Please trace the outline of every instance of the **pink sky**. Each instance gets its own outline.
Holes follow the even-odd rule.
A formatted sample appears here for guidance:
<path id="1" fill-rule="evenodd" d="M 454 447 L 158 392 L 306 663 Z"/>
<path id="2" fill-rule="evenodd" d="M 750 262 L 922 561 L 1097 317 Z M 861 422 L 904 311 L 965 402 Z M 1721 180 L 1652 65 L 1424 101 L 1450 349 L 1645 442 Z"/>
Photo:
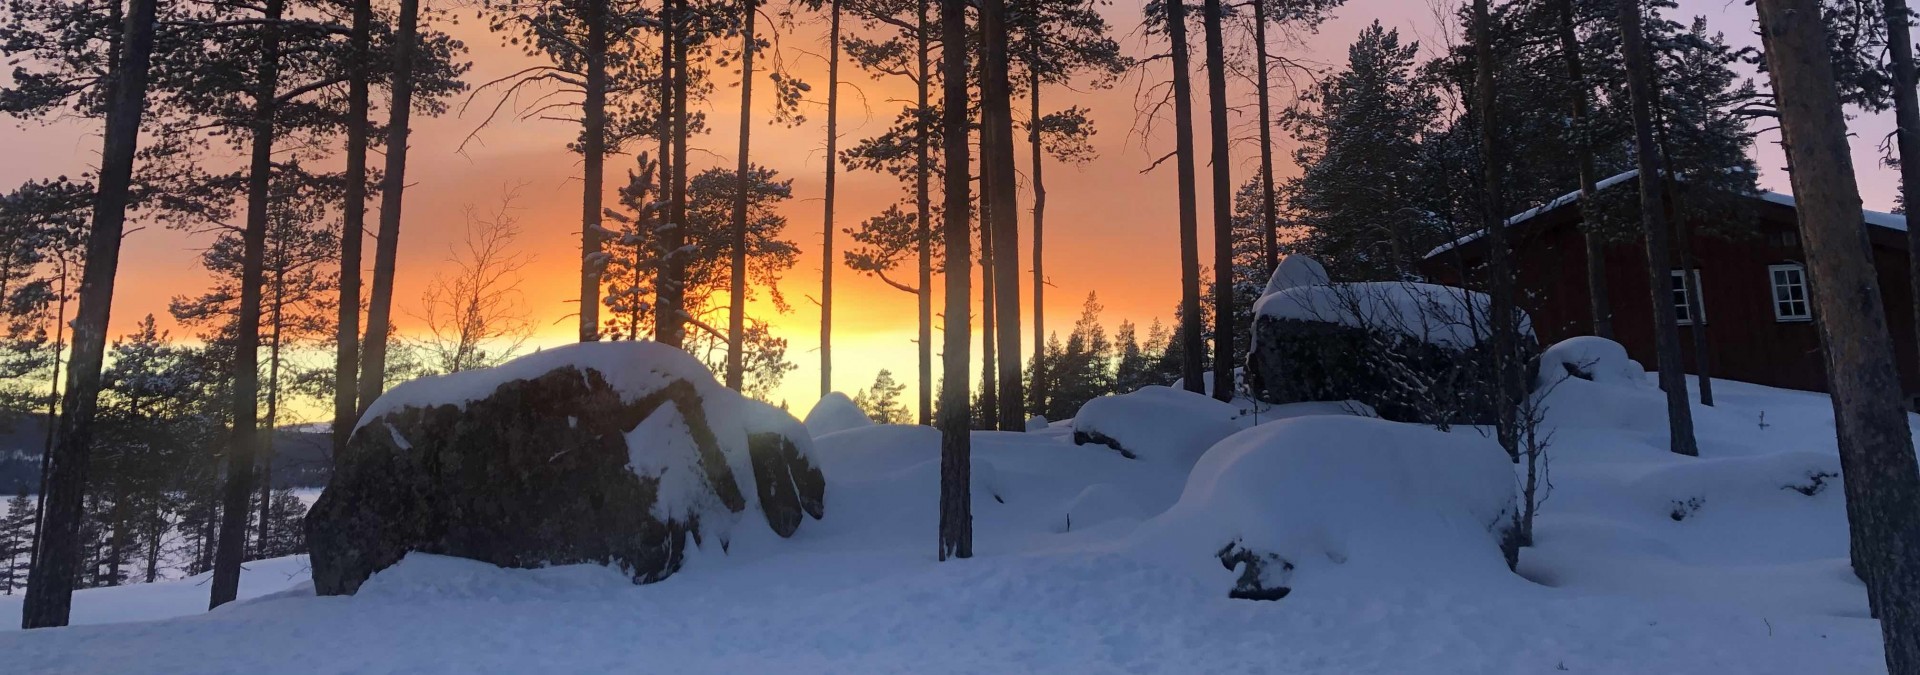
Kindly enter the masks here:
<path id="1" fill-rule="evenodd" d="M 461 154 L 454 150 L 477 123 L 476 114 L 415 121 L 400 257 L 396 322 L 406 331 L 422 291 L 462 233 L 462 207 L 491 208 L 505 190 L 518 186 L 524 247 L 539 259 L 527 281 L 528 300 L 540 329 L 536 344 L 558 344 L 571 338 L 578 276 L 579 160 L 563 148 L 576 129 L 560 122 L 499 121 Z M 1076 104 L 1093 109 L 1099 158 L 1084 167 L 1048 165 L 1048 330 L 1069 330 L 1087 293 L 1098 291 L 1109 328 L 1128 318 L 1142 324 L 1170 316 L 1178 297 L 1177 224 L 1171 165 L 1144 175 L 1141 170 L 1172 147 L 1168 137 L 1142 138 L 1136 131 L 1135 95 L 1140 75 L 1106 91 L 1049 90 L 1042 100 L 1050 110 Z M 754 127 L 753 159 L 795 180 L 788 235 L 802 247 L 801 261 L 782 284 L 794 311 L 775 320 L 776 332 L 790 341 L 789 358 L 799 365 L 776 396 L 803 414 L 817 394 L 819 280 L 824 158 L 824 31 L 820 21 L 801 25 L 781 40 L 793 70 L 815 86 L 806 124 L 795 128 L 767 125 L 763 108 Z M 864 387 L 882 367 L 914 387 L 914 297 L 841 267 L 836 274 L 836 388 L 851 391 Z M 128 235 L 114 307 L 115 335 L 149 312 L 164 317 L 169 297 L 201 292 L 207 280 L 196 259 L 204 239 L 150 226 Z M 0 144 L 12 160 L 0 165 L 0 185 L 84 171 L 96 161 L 100 144 L 95 123 L 21 126 L 17 121 L 0 127 Z M 1433 51 L 1446 41 L 1429 3 L 1416 0 L 1351 0 L 1320 32 L 1287 50 L 1311 62 L 1335 63 L 1358 30 L 1376 18 Z M 842 146 L 884 127 L 910 93 L 901 82 L 875 82 L 854 68 L 842 67 Z M 1867 207 L 1884 210 L 1892 205 L 1898 176 L 1879 165 L 1878 141 L 1893 128 L 1890 114 L 1855 118 L 1855 159 Z M 711 133 L 693 140 L 694 169 L 734 165 L 738 90 L 722 81 L 708 110 Z M 905 195 L 891 177 L 842 171 L 836 227 L 847 228 Z M 448 28 L 471 47 L 472 82 L 485 82 L 520 68 L 527 60 L 469 17 Z M 1755 43 L 1752 8 L 1724 0 L 1681 0 L 1683 12 L 1702 15 L 1737 44 Z M 1148 52 L 1138 33 L 1140 2 L 1122 1 L 1106 9 L 1131 53 Z M 1762 137 L 1758 152 L 1764 187 L 1787 192 L 1776 136 Z M 1234 145 L 1233 177 L 1238 182 L 1253 173 L 1258 150 L 1248 141 Z M 1209 251 L 1209 171 L 1200 172 L 1202 251 Z M 623 181 L 631 159 L 617 156 L 608 162 L 608 193 Z M 1229 113 L 1237 133 L 1252 138 L 1253 106 Z M 1278 175 L 1294 174 L 1284 151 L 1276 153 Z M 1247 101 L 1244 83 L 1233 83 L 1235 101 Z M 1206 128 L 1195 130 L 1205 158 Z M 1204 94 L 1194 104 L 1204 125 Z"/>

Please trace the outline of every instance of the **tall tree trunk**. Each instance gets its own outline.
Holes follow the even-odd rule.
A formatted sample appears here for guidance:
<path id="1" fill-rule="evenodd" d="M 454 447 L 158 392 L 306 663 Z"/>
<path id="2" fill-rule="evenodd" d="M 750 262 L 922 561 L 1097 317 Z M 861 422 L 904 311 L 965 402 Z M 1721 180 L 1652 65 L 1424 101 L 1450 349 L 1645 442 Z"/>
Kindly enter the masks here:
<path id="1" fill-rule="evenodd" d="M 266 0 L 252 126 L 252 155 L 249 173 L 247 213 L 243 241 L 242 275 L 233 363 L 232 417 L 233 427 L 227 453 L 227 467 L 223 515 L 211 585 L 210 610 L 236 599 L 242 562 L 245 556 L 246 530 L 258 442 L 258 367 L 265 239 L 268 226 L 271 192 L 277 91 L 279 82 L 280 24 L 285 0 Z"/>
<path id="2" fill-rule="evenodd" d="M 928 14 L 928 0 L 919 0 L 917 7 L 918 26 L 916 31 L 918 80 L 917 85 L 916 146 L 916 194 L 919 277 L 917 297 L 918 311 L 919 420 L 922 425 L 933 425 L 932 312 L 932 238 L 930 180 L 932 168 L 931 160 L 930 77 L 929 35 L 931 31 Z"/>
<path id="3" fill-rule="evenodd" d="M 1038 408 L 1047 398 L 1047 371 L 1050 366 L 1046 360 L 1044 321 L 1044 292 L 1046 281 L 1043 268 L 1045 211 L 1047 196 L 1043 175 L 1044 153 L 1040 132 L 1042 83 L 1038 68 L 1028 65 L 1030 106 L 1029 139 L 1031 157 L 1030 180 L 1033 194 L 1032 223 L 1033 260 L 1032 279 L 1033 354 L 1032 359 L 1033 374 L 1029 396 Z M 1029 64 L 1038 64 L 1042 56 L 1039 48 L 1040 40 L 1028 41 L 1033 45 L 1028 56 Z M 1035 409 L 1034 414 L 1041 414 L 1043 410 Z"/>
<path id="4" fill-rule="evenodd" d="M 998 426 L 1002 431 L 1022 431 L 1025 423 L 1020 335 L 1020 248 L 1017 213 L 1017 183 L 1012 126 L 1009 33 L 1005 0 L 980 0 L 985 77 L 982 83 L 982 173 L 990 179 L 984 183 L 991 221 L 994 257 L 995 328 L 999 393 Z"/>
<path id="5" fill-rule="evenodd" d="M 1503 163 L 1499 145 L 1497 100 L 1492 43 L 1492 20 L 1488 0 L 1474 0 L 1473 38 L 1476 64 L 1475 105 L 1478 114 L 1482 177 L 1482 224 L 1487 234 L 1488 257 L 1487 276 L 1490 295 L 1490 330 L 1493 344 L 1495 380 L 1493 393 L 1497 413 L 1496 430 L 1499 441 L 1511 457 L 1518 457 L 1518 436 L 1515 421 L 1515 409 L 1520 395 L 1516 363 L 1517 327 L 1514 284 L 1502 210 Z"/>
<path id="6" fill-rule="evenodd" d="M 967 31 L 964 0 L 940 0 L 944 80 L 943 137 L 944 173 L 945 300 L 944 359 L 939 426 L 942 436 L 938 559 L 972 557 L 968 384 L 971 240 L 967 73 Z"/>
<path id="7" fill-rule="evenodd" d="M 271 334 L 269 351 L 265 429 L 259 461 L 260 470 L 259 497 L 261 501 L 256 548 L 256 554 L 265 557 L 272 523 L 272 486 L 275 455 L 275 437 L 279 407 L 281 364 L 284 329 L 284 300 L 286 284 L 283 270 L 276 270 L 273 288 L 274 295 L 270 320 Z"/>
<path id="8" fill-rule="evenodd" d="M 29 568 L 36 564 L 42 534 L 46 529 L 40 526 L 43 521 L 48 488 L 50 459 L 55 449 L 59 422 L 62 356 L 66 347 L 67 309 L 69 293 L 68 283 L 70 266 L 66 252 L 57 254 L 60 284 L 57 307 L 55 340 L 53 346 L 53 368 L 50 380 L 50 391 L 47 403 L 47 425 L 41 457 L 40 477 L 36 494 L 33 531 L 29 553 Z"/>
<path id="9" fill-rule="evenodd" d="M 382 185 L 379 229 L 377 237 L 372 285 L 369 299 L 357 405 L 364 412 L 384 391 L 387 346 L 390 339 L 393 288 L 404 193 L 414 67 L 413 56 L 417 33 L 419 0 L 401 0 L 398 26 L 392 54 L 392 97 L 385 145 L 386 159 Z"/>
<path id="10" fill-rule="evenodd" d="M 1198 244 L 1197 203 L 1189 54 L 1184 0 L 1164 2 L 1173 73 L 1174 121 L 1179 208 L 1181 272 L 1180 339 L 1183 354 L 1180 372 L 1186 391 L 1205 394 L 1202 365 L 1205 350 L 1200 302 L 1200 277 Z"/>
<path id="11" fill-rule="evenodd" d="M 605 266 L 601 238 L 604 189 L 604 163 L 606 151 L 606 132 L 608 25 L 608 0 L 595 0 L 588 3 L 583 112 L 583 187 L 581 249 L 581 271 L 578 315 L 579 321 L 579 341 L 584 342 L 598 341 L 600 335 L 599 316 L 601 274 Z"/>
<path id="12" fill-rule="evenodd" d="M 74 581 L 79 571 L 82 523 L 94 415 L 99 391 L 112 299 L 139 132 L 144 110 L 156 18 L 156 0 L 132 0 L 122 29 L 124 45 L 109 81 L 107 117 L 79 301 L 73 326 L 74 336 L 56 445 L 49 458 L 45 512 L 39 526 L 42 534 L 22 607 L 22 627 L 27 629 L 68 625 Z"/>
<path id="13" fill-rule="evenodd" d="M 750 141 L 751 99 L 753 75 L 753 58 L 756 51 L 755 32 L 756 5 L 754 0 L 743 0 L 744 15 L 741 84 L 740 124 L 736 181 L 730 238 L 731 256 L 730 272 L 729 342 L 726 364 L 726 386 L 742 392 L 744 384 L 745 313 L 747 273 L 747 211 L 750 186 Z"/>
<path id="14" fill-rule="evenodd" d="M 360 354 L 361 273 L 365 227 L 365 210 L 370 98 L 369 67 L 372 56 L 370 35 L 372 20 L 371 0 L 353 0 L 352 21 L 349 40 L 352 52 L 350 68 L 345 178 L 338 305 L 334 394 L 334 415 L 330 449 L 336 458 L 344 449 L 357 420 L 357 378 Z"/>
<path id="15" fill-rule="evenodd" d="M 1917 74 L 1910 26 L 1911 14 L 1905 0 L 1884 0 L 1892 74 L 1894 81 L 1894 102 L 1896 122 L 1896 143 L 1899 153 L 1902 201 L 1904 205 L 1909 251 L 1920 251 L 1920 92 L 1920 78 Z M 1914 300 L 1913 315 L 1914 326 L 1920 330 L 1920 255 L 1909 255 L 1909 277 Z"/>
<path id="16" fill-rule="evenodd" d="M 1838 100 L 1819 3 L 1815 0 L 1759 0 L 1758 15 L 1769 72 L 1776 94 L 1812 295 L 1835 412 L 1838 440 L 1857 557 L 1867 563 L 1865 578 L 1873 606 L 1879 611 L 1888 671 L 1893 675 L 1920 674 L 1920 479 L 1867 230 L 1861 226 L 1861 202 L 1849 152 L 1845 115 Z"/>
<path id="17" fill-rule="evenodd" d="M 832 392 L 831 330 L 832 322 L 832 275 L 835 265 L 833 254 L 834 222 L 834 209 L 836 196 L 838 77 L 841 31 L 841 8 L 839 0 L 829 0 L 830 9 L 829 56 L 825 191 L 824 210 L 821 314 L 821 397 Z"/>
<path id="18" fill-rule="evenodd" d="M 1706 406 L 1714 406 L 1711 367 L 1711 350 L 1708 333 L 1709 327 L 1704 313 L 1701 283 L 1692 248 L 1693 235 L 1690 222 L 1684 217 L 1676 217 L 1675 224 L 1678 256 L 1686 289 L 1688 316 L 1692 319 L 1689 328 L 1695 359 L 1695 371 L 1700 403 Z M 1674 203 L 1677 207 L 1679 197 L 1670 178 L 1663 180 Z M 1675 207 L 1676 214 L 1681 211 Z"/>
<path id="19" fill-rule="evenodd" d="M 670 93 L 671 129 L 662 128 L 662 136 L 672 140 L 671 157 L 667 153 L 665 142 L 661 159 L 662 197 L 667 201 L 666 224 L 662 229 L 660 271 L 656 282 L 655 341 L 678 348 L 683 346 L 685 321 L 684 260 L 685 231 L 683 224 L 685 213 L 687 156 L 687 44 L 685 0 L 668 0 L 671 9 L 662 30 L 671 44 L 662 46 L 670 55 L 671 74 L 666 77 Z"/>
<path id="20" fill-rule="evenodd" d="M 1599 179 L 1594 152 L 1588 137 L 1590 121 L 1589 89 L 1585 78 L 1574 14 L 1574 0 L 1557 0 L 1557 36 L 1572 92 L 1571 100 L 1571 122 L 1577 136 L 1575 147 L 1577 169 L 1581 195 L 1581 209 L 1591 207 Z M 1589 305 L 1594 335 L 1608 339 L 1614 339 L 1611 307 L 1609 302 L 1605 262 L 1605 246 L 1602 237 L 1589 226 L 1583 228 L 1583 237 Z"/>
<path id="21" fill-rule="evenodd" d="M 1235 351 L 1233 235 L 1232 230 L 1233 186 L 1230 174 L 1229 131 L 1227 124 L 1226 68 L 1222 22 L 1224 11 L 1220 0 L 1204 0 L 1203 21 L 1207 42 L 1208 91 L 1210 102 L 1211 152 L 1214 233 L 1214 319 L 1213 398 L 1222 401 L 1231 401 L 1235 394 L 1233 355 Z"/>
<path id="22" fill-rule="evenodd" d="M 1671 292 L 1670 238 L 1661 197 L 1661 175 L 1658 163 L 1659 152 L 1654 137 L 1651 107 L 1651 65 L 1644 39 L 1639 0 L 1618 0 L 1618 19 L 1622 33 L 1636 142 L 1641 219 L 1643 224 L 1655 333 L 1660 385 L 1666 393 L 1670 427 L 1670 448 L 1673 453 L 1694 456 L 1698 454 L 1690 411 L 1677 331 L 1677 322 Z"/>
<path id="23" fill-rule="evenodd" d="M 1261 232 L 1263 277 L 1271 277 L 1278 263 L 1277 220 L 1277 203 L 1273 171 L 1273 156 L 1271 94 L 1268 52 L 1266 2 L 1252 2 L 1254 9 L 1254 19 L 1256 66 L 1256 80 L 1258 101 L 1261 186 Z"/>
<path id="24" fill-rule="evenodd" d="M 982 344 L 981 401 L 983 428 L 992 428 L 999 418 L 999 395 L 996 344 L 997 295 L 995 291 L 996 278 L 994 274 L 995 255 L 994 242 L 988 229 L 993 205 L 983 199 L 979 204 L 980 212 L 980 251 L 982 327 L 981 340 Z M 983 193 L 987 190 L 986 185 L 992 182 L 983 175 L 982 179 Z M 982 132 L 983 142 L 987 134 L 983 128 Z"/>

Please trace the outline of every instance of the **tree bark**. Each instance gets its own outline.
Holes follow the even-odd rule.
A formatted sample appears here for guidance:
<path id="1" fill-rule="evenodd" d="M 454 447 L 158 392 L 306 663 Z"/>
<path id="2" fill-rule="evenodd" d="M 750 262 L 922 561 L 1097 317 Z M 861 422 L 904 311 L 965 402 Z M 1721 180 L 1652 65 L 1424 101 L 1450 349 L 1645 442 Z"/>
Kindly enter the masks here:
<path id="1" fill-rule="evenodd" d="M 604 162 L 606 151 L 606 112 L 608 81 L 606 70 L 609 22 L 607 0 L 593 0 L 587 7 L 586 68 L 584 83 L 582 155 L 583 159 L 583 187 L 581 249 L 581 272 L 578 315 L 580 342 L 594 342 L 600 338 L 599 314 L 601 273 L 604 266 L 601 237 L 604 190 Z"/>
<path id="2" fill-rule="evenodd" d="M 413 55 L 417 33 L 419 0 L 401 0 L 399 22 L 392 54 L 392 99 L 385 145 L 386 157 L 382 187 L 379 231 L 377 236 L 373 280 L 369 299 L 357 405 L 364 412 L 384 391 L 387 346 L 390 338 L 393 289 L 404 192 L 414 68 Z"/>
<path id="3" fill-rule="evenodd" d="M 1894 81 L 1894 101 L 1896 125 L 1896 145 L 1899 153 L 1902 201 L 1904 205 L 1909 251 L 1920 251 L 1920 92 L 1920 77 L 1917 77 L 1910 23 L 1911 14 L 1905 0 L 1884 0 L 1892 74 Z M 1920 327 L 1920 255 L 1909 255 L 1910 288 L 1914 293 L 1913 319 L 1915 327 Z"/>
<path id="4" fill-rule="evenodd" d="M 265 6 L 252 127 L 252 154 L 249 172 L 246 224 L 243 234 L 242 275 L 232 370 L 232 430 L 228 450 L 222 523 L 214 561 L 209 608 L 216 608 L 236 598 L 247 537 L 246 529 L 260 434 L 258 428 L 258 365 L 265 242 L 271 196 L 277 91 L 279 82 L 280 28 L 285 0 L 268 0 Z"/>
<path id="5" fill-rule="evenodd" d="M 22 628 L 63 627 L 69 622 L 73 585 L 80 566 L 80 538 L 92 435 L 119 254 L 147 88 L 156 19 L 156 0 L 131 0 L 122 31 L 122 46 L 109 81 L 107 118 L 78 307 L 73 325 L 74 335 L 59 423 L 60 431 L 48 463 L 45 513 L 39 527 L 42 533 L 23 602 Z"/>
<path id="6" fill-rule="evenodd" d="M 676 41 L 674 23 L 670 0 L 662 0 L 660 9 L 661 69 L 659 74 L 658 107 L 655 123 L 658 143 L 656 202 L 661 205 L 658 213 L 660 222 L 655 224 L 655 288 L 655 301 L 653 307 L 655 341 L 665 342 L 662 334 L 665 324 L 662 317 L 669 312 L 666 307 L 670 300 L 666 287 L 670 281 L 667 276 L 668 258 L 674 249 L 668 247 L 665 240 L 669 231 L 674 228 L 670 213 L 674 135 L 674 84 L 673 73 L 677 65 L 674 55 L 673 47 Z"/>
<path id="7" fill-rule="evenodd" d="M 1044 290 L 1046 283 L 1043 268 L 1045 211 L 1047 196 L 1044 180 L 1044 155 L 1039 126 L 1041 118 L 1041 93 L 1042 83 L 1037 66 L 1029 65 L 1030 127 L 1028 137 L 1031 155 L 1030 182 L 1033 193 L 1032 219 L 1033 265 L 1032 269 L 1033 365 L 1030 399 L 1040 406 L 1046 399 L 1046 372 L 1049 366 L 1046 360 L 1044 322 Z M 1033 39 L 1029 55 L 1029 64 L 1037 64 L 1042 57 L 1039 48 L 1040 40 Z"/>
<path id="8" fill-rule="evenodd" d="M 1758 0 L 1757 9 L 1769 73 L 1776 95 L 1811 291 L 1835 413 L 1837 435 L 1858 560 L 1866 562 L 1865 578 L 1873 606 L 1879 611 L 1888 671 L 1893 675 L 1920 674 L 1920 479 L 1867 231 L 1861 224 L 1861 202 L 1849 151 L 1845 116 L 1839 101 L 1817 0 Z"/>
<path id="9" fill-rule="evenodd" d="M 1515 315 L 1515 292 L 1501 198 L 1504 183 L 1498 131 L 1497 96 L 1494 73 L 1495 59 L 1492 47 L 1492 20 L 1488 0 L 1474 0 L 1473 38 L 1476 64 L 1475 102 L 1478 114 L 1482 177 L 1482 218 L 1489 250 L 1487 271 L 1490 300 L 1490 329 L 1493 345 L 1495 378 L 1496 436 L 1510 456 L 1517 459 L 1519 451 L 1515 409 L 1521 395 L 1517 364 L 1517 319 Z"/>
<path id="10" fill-rule="evenodd" d="M 742 392 L 744 384 L 745 287 L 747 282 L 747 210 L 750 185 L 750 158 L 751 102 L 754 54 L 757 50 L 755 39 L 756 6 L 754 0 L 743 0 L 744 14 L 739 142 L 736 181 L 730 238 L 731 258 L 729 325 L 729 346 L 726 361 L 726 387 Z"/>
<path id="11" fill-rule="evenodd" d="M 981 100 L 983 122 L 982 137 L 982 173 L 989 178 L 983 185 L 989 221 L 994 256 L 992 263 L 996 352 L 998 396 L 997 427 L 1004 431 L 1022 431 L 1025 423 L 1021 352 L 1018 208 L 1013 134 L 1012 129 L 1009 32 L 1005 0 L 980 0 L 984 67 Z"/>
<path id="12" fill-rule="evenodd" d="M 931 30 L 928 15 L 928 0 L 920 0 L 917 6 L 918 28 L 916 33 L 918 69 L 916 131 L 916 202 L 918 225 L 918 243 L 919 281 L 917 293 L 918 314 L 919 420 L 922 425 L 933 425 L 932 312 L 932 237 L 930 181 L 931 177 L 930 94 L 931 71 L 928 36 Z"/>
<path id="13" fill-rule="evenodd" d="M 655 340 L 675 348 L 683 347 L 685 334 L 685 262 L 684 257 L 687 172 L 687 90 L 688 86 L 686 12 L 685 0 L 671 0 L 671 14 L 665 28 L 671 39 L 671 87 L 672 129 L 667 135 L 673 139 L 672 157 L 662 156 L 663 187 L 667 176 L 671 176 L 671 190 L 663 189 L 663 197 L 668 200 L 667 225 L 662 228 L 662 256 L 661 269 L 656 285 Z"/>
<path id="14" fill-rule="evenodd" d="M 938 559 L 972 557 L 970 485 L 970 443 L 967 375 L 969 371 L 971 231 L 968 125 L 966 0 L 940 0 L 944 78 L 943 137 L 944 173 L 945 301 L 944 362 L 939 425 L 942 437 Z"/>
<path id="15" fill-rule="evenodd" d="M 335 457 L 344 449 L 357 420 L 357 378 L 360 355 L 361 272 L 365 229 L 367 157 L 369 131 L 370 87 L 368 67 L 372 58 L 370 33 L 373 20 L 370 0 L 353 0 L 352 21 L 349 40 L 352 51 L 350 68 L 345 177 L 336 341 L 336 354 L 331 452 Z"/>
<path id="16" fill-rule="evenodd" d="M 992 204 L 984 199 L 979 203 L 980 215 L 980 253 L 982 326 L 981 341 L 982 345 L 981 400 L 983 428 L 992 428 L 999 418 L 999 393 L 996 346 L 997 329 L 996 324 L 997 309 L 994 272 L 995 256 L 994 241 L 990 231 Z M 986 169 L 982 166 L 982 193 L 986 192 L 991 181 L 985 174 Z M 981 133 L 983 146 L 988 132 L 983 128 Z"/>
<path id="17" fill-rule="evenodd" d="M 1640 8 L 1637 0 L 1619 0 L 1618 9 L 1636 139 L 1641 217 L 1644 231 L 1660 384 L 1667 397 L 1670 433 L 1670 451 L 1691 457 L 1698 454 L 1689 405 L 1671 291 L 1670 235 L 1662 202 L 1661 173 L 1658 164 L 1659 150 L 1655 143 L 1651 110 L 1651 67 L 1644 39 Z"/>
<path id="18" fill-rule="evenodd" d="M 1181 372 L 1184 387 L 1187 391 L 1205 394 L 1202 365 L 1205 349 L 1200 302 L 1200 283 L 1194 141 L 1192 131 L 1192 112 L 1189 52 L 1184 0 L 1170 0 L 1164 3 L 1167 13 L 1166 20 L 1173 73 L 1174 121 L 1179 209 L 1181 272 L 1180 339 L 1183 352 Z"/>
<path id="19" fill-rule="evenodd" d="M 832 286 L 832 275 L 835 264 L 833 256 L 834 214 L 836 191 L 838 86 L 838 76 L 841 32 L 841 9 L 839 0 L 829 0 L 830 9 L 829 54 L 826 157 L 824 213 L 820 345 L 821 373 L 820 389 L 822 398 L 832 392 L 831 332 L 833 291 Z"/>
<path id="20" fill-rule="evenodd" d="M 1223 29 L 1224 9 L 1220 0 L 1205 0 L 1203 9 L 1207 48 L 1208 91 L 1210 102 L 1211 154 L 1214 232 L 1214 319 L 1213 398 L 1222 401 L 1231 401 L 1235 394 L 1233 354 L 1235 350 L 1233 234 L 1232 229 L 1233 188 L 1228 150 L 1230 132 L 1227 125 L 1226 74 Z"/>
<path id="21" fill-rule="evenodd" d="M 1263 275 L 1270 278 L 1278 265 L 1277 218 L 1277 203 L 1273 171 L 1273 156 L 1271 94 L 1269 77 L 1266 2 L 1254 1 L 1254 19 L 1256 66 L 1256 80 L 1258 101 L 1261 185 L 1261 231 Z"/>
<path id="22" fill-rule="evenodd" d="M 272 287 L 274 295 L 270 320 L 271 334 L 269 345 L 265 430 L 259 459 L 260 475 L 259 485 L 260 513 L 255 554 L 264 556 L 269 538 L 272 512 L 272 484 L 275 455 L 275 435 L 279 408 L 281 365 L 284 330 L 285 270 L 276 268 Z"/>
<path id="23" fill-rule="evenodd" d="M 1583 209 L 1591 205 L 1599 180 L 1593 148 L 1587 136 L 1589 132 L 1590 102 L 1574 15 L 1574 0 L 1558 0 L 1557 35 L 1570 84 L 1573 88 L 1571 99 L 1571 119 L 1577 138 L 1574 146 Z M 1588 297 L 1594 335 L 1611 340 L 1614 336 L 1606 275 L 1604 241 L 1596 232 L 1583 231 Z"/>

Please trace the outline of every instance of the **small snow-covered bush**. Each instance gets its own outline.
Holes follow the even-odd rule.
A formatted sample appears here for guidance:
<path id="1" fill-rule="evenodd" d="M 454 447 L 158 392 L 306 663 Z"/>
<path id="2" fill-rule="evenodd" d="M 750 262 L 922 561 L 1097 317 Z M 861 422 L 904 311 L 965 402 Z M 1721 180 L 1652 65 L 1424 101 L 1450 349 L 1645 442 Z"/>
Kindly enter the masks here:
<path id="1" fill-rule="evenodd" d="M 874 424 L 870 417 L 848 396 L 840 392 L 830 392 L 819 400 L 805 418 L 805 426 L 811 436 L 818 437 L 850 429 L 868 427 Z"/>
<path id="2" fill-rule="evenodd" d="M 1075 444 L 1104 444 L 1129 458 L 1189 465 L 1215 443 L 1244 427 L 1238 408 L 1203 395 L 1165 386 L 1149 386 L 1127 394 L 1104 396 L 1084 405 L 1073 420 Z"/>
<path id="3" fill-rule="evenodd" d="M 1491 440 L 1470 432 L 1446 433 L 1428 427 L 1353 416 L 1311 416 L 1279 421 L 1240 432 L 1218 443 L 1198 461 L 1176 505 L 1141 526 L 1132 542 L 1141 555 L 1187 569 L 1231 589 L 1232 596 L 1275 600 L 1294 589 L 1346 579 L 1363 586 L 1390 583 L 1432 584 L 1503 577 L 1509 573 L 1509 530 L 1514 511 L 1513 470 L 1505 452 Z"/>
<path id="4" fill-rule="evenodd" d="M 1561 341 L 1551 346 L 1541 354 L 1539 372 L 1536 381 L 1536 388 L 1552 387 L 1568 378 L 1575 378 L 1608 385 L 1627 386 L 1646 386 L 1646 371 L 1640 364 L 1629 357 L 1624 347 L 1617 342 L 1596 336 L 1580 336 Z"/>

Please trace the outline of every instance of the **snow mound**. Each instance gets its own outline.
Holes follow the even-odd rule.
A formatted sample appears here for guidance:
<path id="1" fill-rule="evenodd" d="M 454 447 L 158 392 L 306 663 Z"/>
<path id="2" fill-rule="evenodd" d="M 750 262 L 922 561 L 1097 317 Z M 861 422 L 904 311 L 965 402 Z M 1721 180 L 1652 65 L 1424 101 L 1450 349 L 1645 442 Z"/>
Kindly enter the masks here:
<path id="1" fill-rule="evenodd" d="M 1472 432 L 1446 433 L 1428 427 L 1353 416 L 1312 416 L 1261 425 L 1225 439 L 1208 451 L 1191 473 L 1179 501 L 1166 512 L 1143 524 L 1132 539 L 1138 554 L 1189 570 L 1239 597 L 1278 599 L 1295 587 L 1317 588 L 1342 579 L 1366 587 L 1394 584 L 1459 586 L 1468 581 L 1495 582 L 1511 579 L 1501 546 L 1514 506 L 1513 474 L 1509 460 L 1497 444 Z"/>
<path id="2" fill-rule="evenodd" d="M 1078 445 L 1091 443 L 1107 445 L 1127 457 L 1189 466 L 1212 445 L 1245 427 L 1238 408 L 1203 395 L 1165 386 L 1148 386 L 1131 393 L 1100 397 L 1084 404 L 1074 419 L 1074 440 Z"/>
<path id="3" fill-rule="evenodd" d="M 874 424 L 870 417 L 855 404 L 848 396 L 840 392 L 831 392 L 820 399 L 808 413 L 805 419 L 805 427 L 812 437 L 817 437 L 850 429 L 866 427 Z"/>
<path id="4" fill-rule="evenodd" d="M 1110 483 L 1101 483 L 1086 487 L 1067 505 L 1058 529 L 1062 532 L 1084 529 L 1116 520 L 1129 519 L 1137 520 L 1146 515 L 1136 497 L 1118 485 Z"/>
<path id="5" fill-rule="evenodd" d="M 1049 427 L 1050 423 L 1048 419 L 1041 415 L 1035 415 L 1026 420 L 1024 428 L 1026 432 L 1037 432 L 1045 430 Z"/>
<path id="6" fill-rule="evenodd" d="M 373 402 L 359 419 L 355 429 L 400 408 L 448 405 L 464 408 L 466 404 L 492 395 L 501 385 L 518 380 L 533 380 L 553 370 L 570 366 L 582 371 L 596 370 L 629 402 L 652 394 L 676 380 L 710 382 L 714 379 L 704 366 L 681 350 L 650 341 L 611 341 L 570 344 L 529 354 L 495 367 L 420 378 L 393 387 Z"/>
<path id="7" fill-rule="evenodd" d="M 1330 278 L 1324 267 L 1314 259 L 1301 255 L 1291 255 L 1282 260 L 1276 267 L 1262 296 L 1294 288 L 1330 284 Z"/>
<path id="8" fill-rule="evenodd" d="M 492 602 L 515 601 L 593 600 L 634 588 L 631 580 L 616 568 L 594 564 L 579 564 L 531 569 L 510 569 L 475 560 L 413 552 L 395 564 L 376 573 L 365 582 L 358 593 L 359 597 L 405 602 L 472 600 Z"/>
<path id="9" fill-rule="evenodd" d="M 1595 336 L 1581 336 L 1564 340 L 1551 346 L 1541 354 L 1537 387 L 1551 387 L 1570 377 L 1608 385 L 1641 387 L 1646 385 L 1646 370 L 1637 362 L 1631 359 L 1623 346 L 1611 340 Z"/>
<path id="10" fill-rule="evenodd" d="M 1254 306 L 1256 317 L 1339 324 L 1350 327 L 1395 332 L 1439 346 L 1463 350 L 1478 345 L 1492 303 L 1486 294 L 1448 286 L 1411 282 L 1360 282 L 1291 287 L 1264 295 Z M 1523 335 L 1533 336 L 1530 319 L 1521 313 L 1520 323 Z"/>

